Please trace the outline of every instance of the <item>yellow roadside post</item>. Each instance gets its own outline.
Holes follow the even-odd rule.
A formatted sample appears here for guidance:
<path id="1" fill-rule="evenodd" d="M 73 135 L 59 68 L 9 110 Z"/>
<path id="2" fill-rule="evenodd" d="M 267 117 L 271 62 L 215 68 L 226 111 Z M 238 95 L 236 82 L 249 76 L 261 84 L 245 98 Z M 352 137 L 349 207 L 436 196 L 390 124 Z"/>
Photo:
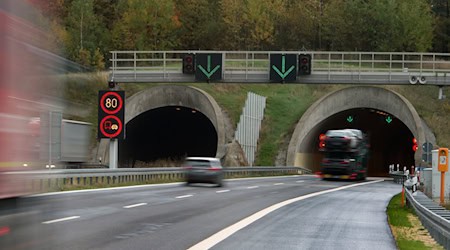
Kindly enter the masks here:
<path id="1" fill-rule="evenodd" d="M 441 173 L 441 180 L 440 199 L 440 204 L 443 205 L 444 205 L 444 200 L 445 176 L 445 172 L 449 171 L 448 170 L 448 155 L 449 151 L 448 148 L 439 148 L 438 153 L 438 171 L 442 172 Z"/>

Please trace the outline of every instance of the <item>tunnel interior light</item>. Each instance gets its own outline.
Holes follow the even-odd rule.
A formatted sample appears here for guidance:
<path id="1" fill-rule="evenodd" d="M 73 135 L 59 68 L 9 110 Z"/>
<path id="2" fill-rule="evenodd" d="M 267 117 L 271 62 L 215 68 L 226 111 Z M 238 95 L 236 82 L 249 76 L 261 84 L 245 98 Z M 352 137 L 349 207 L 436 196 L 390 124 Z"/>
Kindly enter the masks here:
<path id="1" fill-rule="evenodd" d="M 180 111 L 181 109 L 182 108 L 178 107 L 177 106 L 176 111 Z"/>
<path id="2" fill-rule="evenodd" d="M 194 114 L 198 111 L 195 110 L 190 111 Z"/>

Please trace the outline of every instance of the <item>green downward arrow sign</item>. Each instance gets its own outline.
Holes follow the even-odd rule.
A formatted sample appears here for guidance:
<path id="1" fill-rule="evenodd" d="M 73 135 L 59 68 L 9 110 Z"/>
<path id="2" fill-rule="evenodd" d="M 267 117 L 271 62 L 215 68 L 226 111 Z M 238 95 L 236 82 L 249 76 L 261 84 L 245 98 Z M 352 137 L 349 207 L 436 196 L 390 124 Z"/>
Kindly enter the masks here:
<path id="1" fill-rule="evenodd" d="M 198 65 L 198 67 L 208 79 L 220 68 L 220 65 L 218 65 L 211 70 L 211 55 L 208 55 L 207 58 L 207 67 L 206 71 L 202 65 Z"/>
<path id="2" fill-rule="evenodd" d="M 386 122 L 389 124 L 394 120 L 389 116 L 386 118 Z"/>
<path id="3" fill-rule="evenodd" d="M 285 68 L 286 58 L 285 60 L 285 55 L 282 55 L 282 67 L 281 71 L 274 65 L 272 65 L 273 70 L 284 80 L 287 75 L 294 70 L 295 66 L 293 64 L 286 72 Z"/>

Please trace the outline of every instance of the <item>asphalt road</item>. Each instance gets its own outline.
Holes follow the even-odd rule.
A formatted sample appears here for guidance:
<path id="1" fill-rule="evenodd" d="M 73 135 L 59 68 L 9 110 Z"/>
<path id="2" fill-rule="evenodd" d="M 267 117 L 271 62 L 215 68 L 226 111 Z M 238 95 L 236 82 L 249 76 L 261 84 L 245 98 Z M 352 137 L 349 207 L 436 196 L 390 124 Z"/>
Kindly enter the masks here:
<path id="1" fill-rule="evenodd" d="M 400 186 L 387 181 L 375 183 L 359 183 L 352 187 L 356 183 L 323 181 L 310 176 L 289 177 L 263 178 L 226 181 L 224 187 L 218 188 L 207 185 L 186 186 L 180 183 L 66 193 L 21 199 L 19 208 L 0 217 L 0 248 L 5 249 L 189 249 L 203 249 L 211 247 L 217 249 L 337 249 L 361 248 L 368 249 L 396 249 L 386 218 L 385 209 L 390 198 L 400 191 Z"/>

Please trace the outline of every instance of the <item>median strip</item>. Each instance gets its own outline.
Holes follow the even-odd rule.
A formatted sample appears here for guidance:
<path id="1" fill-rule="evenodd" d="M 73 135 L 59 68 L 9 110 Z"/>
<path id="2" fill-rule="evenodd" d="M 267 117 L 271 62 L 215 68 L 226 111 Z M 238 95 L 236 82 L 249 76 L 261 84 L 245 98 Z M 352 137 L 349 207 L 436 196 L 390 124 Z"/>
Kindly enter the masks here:
<path id="1" fill-rule="evenodd" d="M 42 222 L 42 224 L 50 224 L 60 222 L 76 219 L 80 218 L 80 216 L 70 216 L 72 217 L 67 217 L 53 220 Z"/>

